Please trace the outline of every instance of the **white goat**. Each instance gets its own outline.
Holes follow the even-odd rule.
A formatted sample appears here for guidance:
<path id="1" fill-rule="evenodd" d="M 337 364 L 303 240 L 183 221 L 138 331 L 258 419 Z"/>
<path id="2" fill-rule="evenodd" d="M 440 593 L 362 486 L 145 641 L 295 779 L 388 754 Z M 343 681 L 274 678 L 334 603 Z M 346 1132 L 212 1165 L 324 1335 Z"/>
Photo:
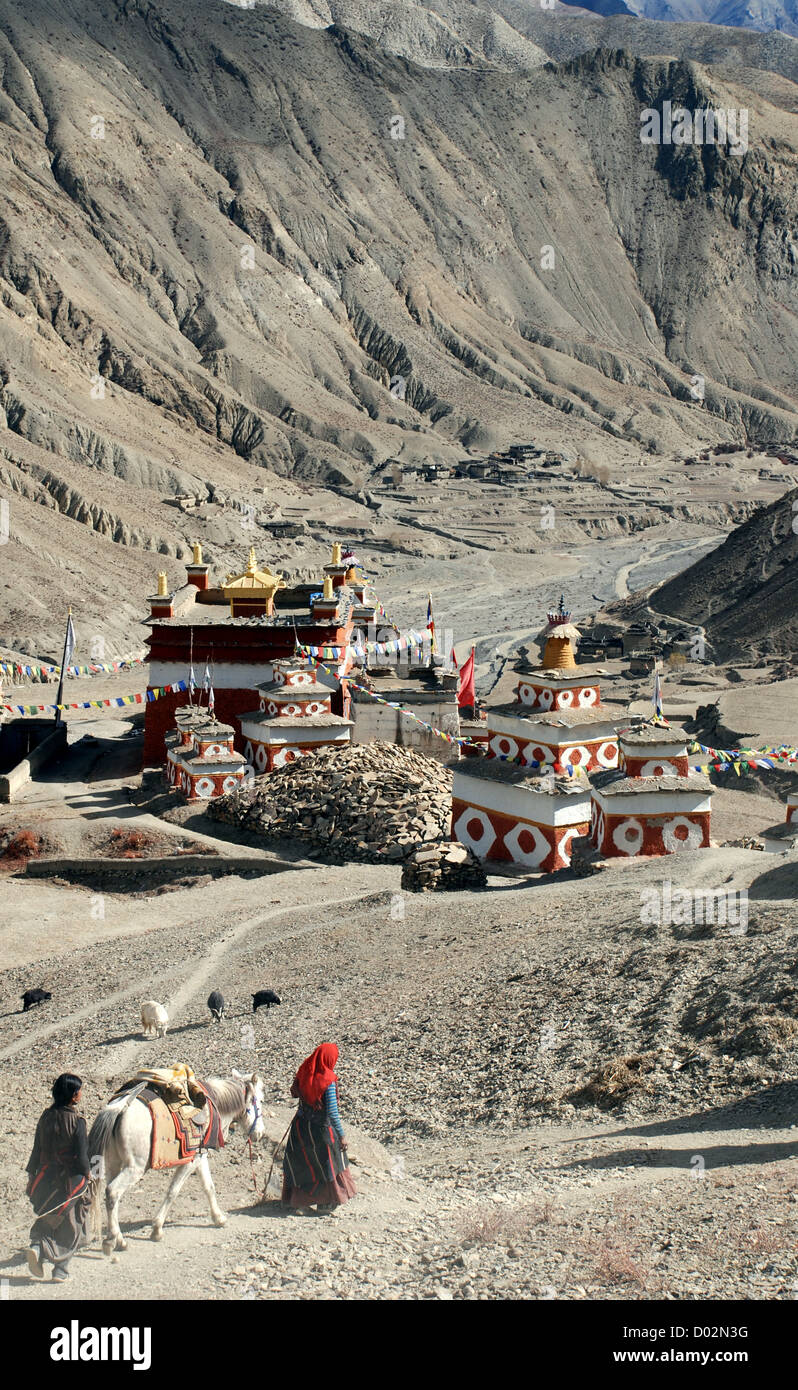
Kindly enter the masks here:
<path id="1" fill-rule="evenodd" d="M 141 1002 L 141 1021 L 145 1037 L 165 1037 L 169 1022 L 169 1018 L 165 1007 L 156 1001 L 149 1000 Z"/>

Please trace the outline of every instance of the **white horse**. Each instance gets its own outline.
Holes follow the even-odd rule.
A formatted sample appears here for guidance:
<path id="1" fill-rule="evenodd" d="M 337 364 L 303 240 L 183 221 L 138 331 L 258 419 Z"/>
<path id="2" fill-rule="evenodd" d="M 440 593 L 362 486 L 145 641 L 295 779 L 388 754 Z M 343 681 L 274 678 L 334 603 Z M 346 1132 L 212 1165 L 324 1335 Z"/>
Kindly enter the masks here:
<path id="1" fill-rule="evenodd" d="M 88 1143 L 93 1176 L 106 1180 L 105 1198 L 108 1228 L 102 1247 L 105 1254 L 128 1247 L 119 1227 L 118 1210 L 121 1197 L 141 1179 L 150 1166 L 153 1121 L 148 1105 L 135 1103 L 141 1085 L 106 1104 L 93 1124 Z M 243 1121 L 247 1137 L 252 1141 L 260 1140 L 265 1132 L 263 1120 L 263 1082 L 256 1072 L 246 1075 L 233 1070 L 233 1079 L 212 1078 L 204 1083 L 210 1098 L 218 1111 L 224 1139 L 235 1121 Z M 223 1226 L 228 1219 L 218 1204 L 207 1153 L 204 1149 L 190 1162 L 177 1167 L 162 1205 L 155 1218 L 150 1237 L 160 1241 L 168 1211 L 189 1175 L 196 1169 L 209 1202 L 212 1220 L 216 1226 Z M 96 1229 L 101 1231 L 98 1181 L 94 1194 Z"/>

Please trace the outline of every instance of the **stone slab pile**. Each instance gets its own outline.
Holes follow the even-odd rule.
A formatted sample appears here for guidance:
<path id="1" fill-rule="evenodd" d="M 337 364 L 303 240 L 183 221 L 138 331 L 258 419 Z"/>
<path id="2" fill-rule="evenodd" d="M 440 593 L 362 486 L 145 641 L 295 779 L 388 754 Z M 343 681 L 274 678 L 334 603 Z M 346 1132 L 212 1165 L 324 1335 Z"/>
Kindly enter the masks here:
<path id="1" fill-rule="evenodd" d="M 470 850 L 457 842 L 428 843 L 411 852 L 403 863 L 401 889 L 412 892 L 445 891 L 463 891 L 486 888 L 487 876 L 483 865 Z"/>
<path id="2" fill-rule="evenodd" d="M 208 806 L 209 817 L 271 839 L 297 841 L 312 854 L 333 863 L 399 861 L 422 843 L 448 838 L 451 814 L 451 772 L 436 760 L 401 746 L 378 742 L 318 752 L 252 781 Z"/>

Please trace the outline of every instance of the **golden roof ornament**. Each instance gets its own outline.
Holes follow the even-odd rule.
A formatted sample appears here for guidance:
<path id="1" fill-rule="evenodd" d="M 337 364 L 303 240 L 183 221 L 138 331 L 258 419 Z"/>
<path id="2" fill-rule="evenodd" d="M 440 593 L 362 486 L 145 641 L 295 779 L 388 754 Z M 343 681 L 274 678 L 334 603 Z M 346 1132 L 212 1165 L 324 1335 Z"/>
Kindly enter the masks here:
<path id="1" fill-rule="evenodd" d="M 243 572 L 236 574 L 228 574 L 222 586 L 223 595 L 232 602 L 236 599 L 262 600 L 266 607 L 266 611 L 270 613 L 275 593 L 280 589 L 284 589 L 286 585 L 282 575 L 271 571 L 267 565 L 261 570 L 258 566 L 254 546 L 250 551 L 246 568 Z"/>
<path id="2" fill-rule="evenodd" d="M 158 574 L 158 580 L 157 597 L 165 597 L 168 595 L 167 580 L 167 575 L 165 571 L 160 571 Z"/>

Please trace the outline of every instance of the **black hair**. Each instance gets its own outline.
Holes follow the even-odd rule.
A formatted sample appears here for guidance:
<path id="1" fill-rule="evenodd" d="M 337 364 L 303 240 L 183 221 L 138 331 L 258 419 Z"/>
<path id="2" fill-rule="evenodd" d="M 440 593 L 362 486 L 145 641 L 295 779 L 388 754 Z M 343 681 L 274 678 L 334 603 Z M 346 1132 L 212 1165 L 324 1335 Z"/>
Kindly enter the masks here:
<path id="1" fill-rule="evenodd" d="M 51 1087 L 55 1106 L 68 1106 L 81 1089 L 83 1083 L 79 1076 L 69 1073 L 65 1073 L 58 1076 Z"/>

